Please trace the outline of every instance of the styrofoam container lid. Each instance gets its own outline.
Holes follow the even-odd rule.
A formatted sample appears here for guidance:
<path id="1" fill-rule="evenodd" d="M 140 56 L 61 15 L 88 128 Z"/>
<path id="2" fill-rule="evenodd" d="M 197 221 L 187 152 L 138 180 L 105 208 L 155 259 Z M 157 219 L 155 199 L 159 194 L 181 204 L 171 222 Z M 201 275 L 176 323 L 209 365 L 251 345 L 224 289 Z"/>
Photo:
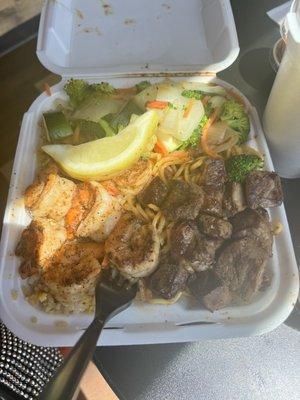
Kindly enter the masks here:
<path id="1" fill-rule="evenodd" d="M 226 68 L 233 63 L 239 53 L 239 49 L 235 25 L 229 0 L 121 0 L 61 0 L 57 1 L 47 0 L 42 11 L 38 37 L 37 55 L 42 64 L 49 70 L 64 77 L 73 76 L 114 76 L 118 75 L 181 72 L 211 72 L 216 73 Z"/>

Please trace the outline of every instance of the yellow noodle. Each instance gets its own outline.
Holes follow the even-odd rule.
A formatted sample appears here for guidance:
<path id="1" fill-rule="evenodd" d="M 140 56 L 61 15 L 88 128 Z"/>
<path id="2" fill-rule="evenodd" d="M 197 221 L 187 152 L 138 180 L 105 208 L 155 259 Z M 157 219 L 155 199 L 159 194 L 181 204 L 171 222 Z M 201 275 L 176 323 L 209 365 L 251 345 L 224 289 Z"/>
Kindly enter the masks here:
<path id="1" fill-rule="evenodd" d="M 158 212 L 160 210 L 159 207 L 153 204 L 148 204 L 147 206 L 154 211 Z"/>
<path id="2" fill-rule="evenodd" d="M 191 172 L 192 171 L 198 168 L 203 164 L 205 157 L 201 157 L 199 158 L 194 162 L 192 164 L 190 170 L 191 168 Z"/>
<path id="3" fill-rule="evenodd" d="M 182 164 L 177 171 L 174 176 L 175 179 L 179 177 L 182 173 L 184 171 L 185 165 L 186 164 Z"/>

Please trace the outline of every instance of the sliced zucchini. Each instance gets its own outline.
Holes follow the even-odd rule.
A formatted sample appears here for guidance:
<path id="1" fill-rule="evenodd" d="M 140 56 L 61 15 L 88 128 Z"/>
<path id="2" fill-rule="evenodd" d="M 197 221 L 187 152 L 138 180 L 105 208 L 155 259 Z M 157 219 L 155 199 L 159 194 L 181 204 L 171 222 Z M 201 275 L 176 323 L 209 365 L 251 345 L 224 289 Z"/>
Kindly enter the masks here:
<path id="1" fill-rule="evenodd" d="M 226 92 L 224 88 L 218 85 L 213 85 L 205 83 L 197 82 L 182 82 L 182 86 L 184 90 L 196 90 L 206 95 L 218 95 L 225 96 Z"/>
<path id="2" fill-rule="evenodd" d="M 78 127 L 80 133 L 81 139 L 84 139 L 84 141 L 88 141 L 97 139 L 102 138 L 106 136 L 106 132 L 100 124 L 101 123 L 91 121 L 83 120 L 75 120 L 73 124 L 74 127 Z"/>
<path id="3" fill-rule="evenodd" d="M 95 122 L 99 122 L 99 120 L 109 114 L 113 114 L 118 113 L 120 109 L 124 106 L 126 100 L 112 98 L 108 96 L 95 96 L 90 97 L 85 101 L 76 109 L 72 115 L 72 119 L 80 119 L 87 120 Z"/>
<path id="4" fill-rule="evenodd" d="M 56 111 L 54 112 L 48 112 L 44 113 L 42 119 L 43 123 L 47 136 L 48 141 L 52 142 L 56 141 L 61 140 L 73 134 L 72 128 L 69 122 L 62 111 Z"/>
<path id="5" fill-rule="evenodd" d="M 114 130 L 118 131 L 120 126 L 125 127 L 129 124 L 131 116 L 134 114 L 136 115 L 140 115 L 144 112 L 143 111 L 133 100 L 129 100 L 125 105 L 118 113 L 114 115 L 110 115 L 109 121 L 111 126 Z"/>
<path id="6" fill-rule="evenodd" d="M 141 110 L 146 111 L 146 103 L 149 101 L 155 100 L 157 96 L 158 86 L 160 85 L 151 85 L 136 95 L 134 96 L 133 100 L 136 104 Z"/>
<path id="7" fill-rule="evenodd" d="M 116 132 L 105 119 L 101 119 L 100 118 L 99 123 L 104 131 L 106 137 L 110 137 L 116 135 Z"/>

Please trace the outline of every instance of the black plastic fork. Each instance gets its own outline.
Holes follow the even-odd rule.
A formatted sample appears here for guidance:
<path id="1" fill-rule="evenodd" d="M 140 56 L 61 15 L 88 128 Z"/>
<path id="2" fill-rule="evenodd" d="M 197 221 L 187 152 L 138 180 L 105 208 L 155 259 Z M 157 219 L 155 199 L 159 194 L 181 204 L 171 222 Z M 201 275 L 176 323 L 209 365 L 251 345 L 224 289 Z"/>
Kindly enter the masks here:
<path id="1" fill-rule="evenodd" d="M 79 384 L 83 374 L 92 358 L 97 344 L 98 339 L 104 326 L 107 321 L 130 306 L 137 292 L 137 284 L 130 286 L 127 284 L 120 285 L 118 279 L 113 280 L 108 276 L 99 280 L 96 285 L 95 294 L 96 302 L 95 317 L 89 326 L 76 344 L 62 365 L 60 366 L 39 397 L 40 400 L 71 400 Z"/>

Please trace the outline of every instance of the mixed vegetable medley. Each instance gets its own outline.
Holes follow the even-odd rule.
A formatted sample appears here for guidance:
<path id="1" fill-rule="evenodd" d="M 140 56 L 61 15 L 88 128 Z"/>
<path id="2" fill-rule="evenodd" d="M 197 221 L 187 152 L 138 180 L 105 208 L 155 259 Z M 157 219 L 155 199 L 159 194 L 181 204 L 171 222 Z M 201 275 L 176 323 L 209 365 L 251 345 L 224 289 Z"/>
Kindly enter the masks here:
<path id="1" fill-rule="evenodd" d="M 72 177 L 82 180 L 96 179 L 101 180 L 115 175 L 125 168 L 131 167 L 140 157 L 147 158 L 149 152 L 154 151 L 165 155 L 172 152 L 194 148 L 200 148 L 202 153 L 215 158 L 236 145 L 241 145 L 247 141 L 250 129 L 250 122 L 242 101 L 222 87 L 211 83 L 189 82 L 177 83 L 169 80 L 156 84 L 144 81 L 130 88 L 116 89 L 107 82 L 90 84 L 81 79 L 70 79 L 63 88 L 69 99 L 67 103 L 61 103 L 57 109 L 43 114 L 43 121 L 48 143 L 43 149 L 47 153 Z M 240 183 L 251 170 L 262 168 L 263 161 L 259 155 L 251 154 L 243 154 L 228 160 L 229 179 Z"/>

